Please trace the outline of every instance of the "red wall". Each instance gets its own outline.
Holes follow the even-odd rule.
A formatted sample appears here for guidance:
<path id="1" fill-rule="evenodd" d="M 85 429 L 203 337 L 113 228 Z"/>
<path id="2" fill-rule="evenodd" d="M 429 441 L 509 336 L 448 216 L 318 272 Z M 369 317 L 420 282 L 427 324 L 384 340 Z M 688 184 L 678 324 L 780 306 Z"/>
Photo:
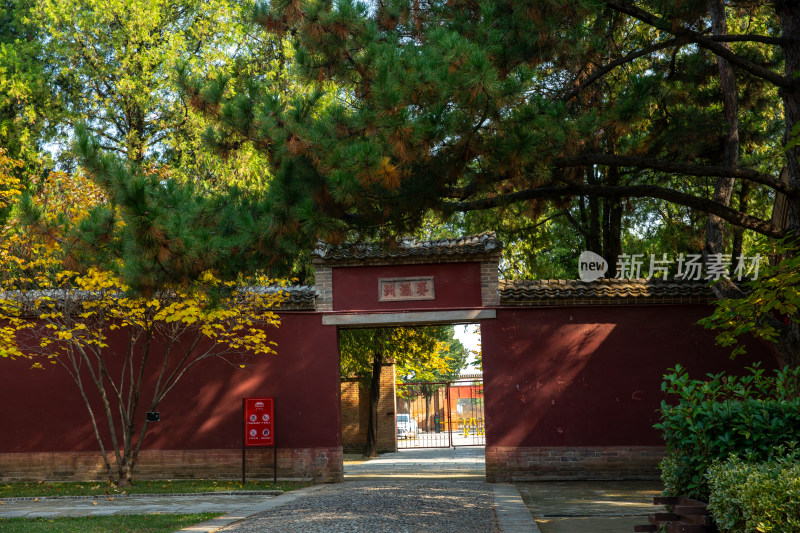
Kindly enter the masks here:
<path id="1" fill-rule="evenodd" d="M 218 449 L 241 447 L 241 398 L 247 396 L 274 396 L 276 403 L 276 439 L 280 448 L 333 447 L 341 445 L 338 347 L 335 327 L 322 326 L 320 314 L 283 314 L 280 328 L 267 331 L 277 343 L 277 355 L 252 357 L 244 371 L 214 359 L 204 361 L 190 371 L 159 407 L 162 421 L 150 424 L 144 445 L 144 449 Z M 29 370 L 30 362 L 3 360 L 0 374 L 0 452 L 85 451 L 98 449 L 85 408 L 75 386 L 61 367 L 55 365 L 44 371 Z M 139 416 L 142 420 L 147 409 L 143 405 Z"/>
<path id="2" fill-rule="evenodd" d="M 497 319 L 481 322 L 488 446 L 579 446 L 662 445 L 658 432 L 652 429 L 662 397 L 660 387 L 662 374 L 678 363 L 688 368 L 692 377 L 702 377 L 706 372 L 739 371 L 759 358 L 769 364 L 773 360 L 764 347 L 755 344 L 746 356 L 731 362 L 728 350 L 714 346 L 713 335 L 694 323 L 711 312 L 707 306 L 624 306 L 620 305 L 529 309 L 497 309 Z"/>
<path id="3" fill-rule="evenodd" d="M 739 370 L 756 360 L 773 361 L 763 347 L 755 345 L 748 356 L 730 362 L 728 350 L 714 346 L 713 335 L 693 323 L 710 311 L 704 306 L 640 306 L 624 305 L 526 309 L 497 308 L 497 319 L 481 321 L 488 446 L 625 446 L 663 444 L 653 428 L 661 398 L 661 375 L 678 362 L 690 369 L 693 377 L 726 369 Z M 339 364 L 336 327 L 321 326 L 321 313 L 284 313 L 281 328 L 269 332 L 278 344 L 278 355 L 255 358 L 243 372 L 217 360 L 206 361 L 191 371 L 159 408 L 163 421 L 151 424 L 144 449 L 235 449 L 241 445 L 241 398 L 245 396 L 274 396 L 276 400 L 276 435 L 280 448 L 336 447 L 341 445 Z M 2 360 L 0 367 L 0 452 L 89 451 L 97 447 L 85 409 L 67 374 L 56 365 L 44 371 L 29 370 L 29 362 Z M 436 282 L 437 297 L 453 305 L 461 298 L 474 306 L 479 289 L 458 291 L 460 269 L 448 266 L 450 284 Z M 384 275 L 369 268 L 371 280 L 363 283 L 376 294 L 378 277 Z M 344 270 L 346 283 L 357 285 L 351 276 L 362 268 Z M 417 271 L 398 274 L 399 268 L 392 268 L 389 276 L 418 275 Z M 342 308 L 352 308 L 359 299 L 353 296 Z M 346 292 L 338 293 L 347 302 Z"/>
<path id="4" fill-rule="evenodd" d="M 480 263 L 445 263 L 441 264 L 350 267 L 332 268 L 334 311 L 376 310 L 396 310 L 446 308 L 473 308 L 482 306 L 480 279 Z M 385 302 L 378 302 L 378 279 L 384 278 L 413 277 L 434 275 L 435 300 L 424 300 Z"/>

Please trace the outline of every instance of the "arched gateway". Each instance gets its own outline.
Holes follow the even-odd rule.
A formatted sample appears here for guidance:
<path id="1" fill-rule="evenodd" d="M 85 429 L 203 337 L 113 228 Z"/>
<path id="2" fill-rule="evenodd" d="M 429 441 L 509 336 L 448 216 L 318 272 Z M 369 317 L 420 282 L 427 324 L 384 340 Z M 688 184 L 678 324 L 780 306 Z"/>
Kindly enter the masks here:
<path id="1" fill-rule="evenodd" d="M 146 477 L 236 477 L 241 471 L 241 397 L 266 396 L 275 397 L 275 434 L 278 447 L 278 476 L 326 481 L 342 481 L 342 447 L 338 328 L 427 324 L 480 323 L 482 336 L 486 430 L 487 480 L 632 478 L 653 477 L 664 448 L 653 426 L 661 400 L 660 385 L 662 373 L 680 363 L 694 375 L 743 368 L 756 359 L 769 359 L 764 349 L 752 348 L 748 359 L 729 360 L 727 351 L 714 346 L 713 336 L 694 323 L 710 312 L 711 291 L 702 283 L 676 283 L 640 280 L 556 281 L 498 281 L 502 244 L 490 233 L 459 239 L 423 242 L 405 241 L 393 249 L 370 245 L 321 246 L 313 253 L 316 287 L 293 287 L 280 312 L 282 324 L 274 334 L 279 355 L 255 360 L 243 372 L 214 361 L 196 368 L 160 406 L 161 421 L 150 426 L 135 475 Z M 103 469 L 84 407 L 68 377 L 55 367 L 43 372 L 30 371 L 25 361 L 3 361 L 0 376 L 0 480 L 103 477 Z M 272 451 L 260 449 L 247 452 L 250 476 L 272 474 Z M 394 431 L 394 413 L 388 421 Z"/>

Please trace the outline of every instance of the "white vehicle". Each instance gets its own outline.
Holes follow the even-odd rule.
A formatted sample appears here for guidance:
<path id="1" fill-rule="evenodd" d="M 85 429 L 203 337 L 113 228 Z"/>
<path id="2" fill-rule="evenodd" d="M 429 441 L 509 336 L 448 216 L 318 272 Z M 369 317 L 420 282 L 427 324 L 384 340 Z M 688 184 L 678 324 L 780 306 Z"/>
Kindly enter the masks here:
<path id="1" fill-rule="evenodd" d="M 397 414 L 397 438 L 415 438 L 418 427 L 417 422 L 408 414 Z"/>

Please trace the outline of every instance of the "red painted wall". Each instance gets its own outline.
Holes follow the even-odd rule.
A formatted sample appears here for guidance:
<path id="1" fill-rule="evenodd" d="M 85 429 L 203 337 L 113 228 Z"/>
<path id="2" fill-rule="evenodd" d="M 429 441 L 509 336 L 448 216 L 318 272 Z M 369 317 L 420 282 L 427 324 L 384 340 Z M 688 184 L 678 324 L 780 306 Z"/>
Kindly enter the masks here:
<path id="1" fill-rule="evenodd" d="M 662 373 L 677 363 L 687 366 L 695 377 L 725 369 L 739 370 L 760 358 L 769 363 L 772 357 L 759 344 L 750 348 L 750 356 L 731 362 L 727 350 L 714 346 L 712 334 L 693 324 L 710 310 L 704 306 L 632 306 L 622 305 L 527 309 L 497 308 L 497 319 L 481 321 L 488 446 L 574 446 L 661 445 L 661 440 L 651 424 L 656 423 Z M 274 396 L 276 400 L 276 435 L 280 448 L 331 447 L 341 446 L 339 365 L 336 328 L 321 325 L 321 313 L 284 313 L 281 328 L 270 332 L 278 344 L 278 355 L 254 359 L 244 372 L 212 359 L 192 370 L 159 408 L 163 420 L 150 426 L 145 449 L 235 449 L 241 446 L 241 397 L 246 396 Z M 29 361 L 0 361 L 0 452 L 87 451 L 98 448 L 82 402 L 64 370 L 54 366 L 44 371 L 29 371 Z M 450 270 L 454 287 L 459 269 Z M 367 283 L 377 291 L 377 272 L 373 272 L 375 283 Z M 459 296 L 454 293 L 446 300 L 452 304 Z M 448 292 L 437 284 L 437 295 Z"/>
<path id="2" fill-rule="evenodd" d="M 657 422 L 657 410 L 662 399 L 660 388 L 662 374 L 678 363 L 687 367 L 693 377 L 702 377 L 706 372 L 739 371 L 759 358 L 769 364 L 774 360 L 763 346 L 755 344 L 746 356 L 731 362 L 728 350 L 715 346 L 712 334 L 694 323 L 711 312 L 707 306 L 625 306 L 621 305 L 526 309 L 497 309 L 497 319 L 481 322 L 488 446 L 584 446 L 663 445 L 652 425 Z"/>
<path id="3" fill-rule="evenodd" d="M 415 265 L 348 267 L 332 268 L 334 311 L 431 309 L 438 308 L 472 308 L 481 306 L 480 263 L 454 263 Z M 435 300 L 424 300 L 385 302 L 378 302 L 378 279 L 383 278 L 416 277 L 420 276 L 434 276 Z"/>
<path id="4" fill-rule="evenodd" d="M 333 447 L 341 445 L 338 347 L 335 327 L 322 326 L 320 314 L 283 314 L 281 328 L 268 330 L 277 345 L 277 355 L 252 357 L 244 371 L 214 359 L 204 361 L 190 371 L 159 407 L 162 421 L 150 424 L 144 445 L 145 449 L 225 449 L 241 447 L 241 398 L 247 396 L 274 396 L 276 400 L 276 439 L 280 448 Z M 2 360 L 0 374 L 0 452 L 85 451 L 98 449 L 85 408 L 75 386 L 61 367 L 53 366 L 44 371 L 29 370 L 30 362 Z M 142 407 L 139 417 L 144 418 L 146 407 Z"/>

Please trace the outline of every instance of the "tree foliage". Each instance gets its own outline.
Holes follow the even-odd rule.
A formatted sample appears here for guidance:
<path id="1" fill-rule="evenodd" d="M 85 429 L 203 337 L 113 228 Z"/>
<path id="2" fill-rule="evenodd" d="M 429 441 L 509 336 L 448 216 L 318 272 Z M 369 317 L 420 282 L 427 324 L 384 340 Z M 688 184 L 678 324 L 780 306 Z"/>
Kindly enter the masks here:
<path id="1" fill-rule="evenodd" d="M 525 204 L 532 213 L 541 212 L 542 200 L 573 197 L 655 197 L 715 213 L 740 225 L 775 236 L 781 232 L 769 223 L 715 204 L 710 199 L 663 185 L 663 175 L 691 176 L 700 184 L 718 176 L 731 176 L 786 190 L 775 177 L 750 167 L 730 168 L 721 164 L 719 150 L 725 131 L 713 66 L 721 45 L 696 30 L 709 22 L 704 8 L 680 7 L 655 14 L 618 2 L 536 3 L 524 10 L 505 3 L 414 3 L 399 1 L 381 3 L 372 12 L 356 3 L 292 2 L 260 13 L 265 25 L 277 33 L 295 35 L 298 68 L 310 79 L 334 80 L 340 99 L 320 109 L 317 97 L 282 102 L 268 95 L 248 101 L 220 99 L 197 91 L 203 105 L 222 107 L 223 124 L 260 141 L 275 166 L 316 191 L 312 199 L 320 209 L 294 209 L 295 219 L 306 226 L 336 234 L 335 220 L 361 223 L 368 227 L 391 225 L 399 231 L 416 226 L 426 209 L 455 213 Z M 789 42 L 770 35 L 780 31 L 778 13 L 765 7 L 750 12 L 767 35 L 736 39 L 736 64 L 754 78 L 741 88 L 753 128 L 746 132 L 754 148 L 774 138 L 779 123 L 766 105 L 776 88 L 789 85 L 792 78 L 770 71 L 780 65 L 779 53 Z M 586 172 L 599 166 L 634 171 L 633 178 L 613 183 Z M 749 69 L 752 56 L 768 66 Z M 225 120 L 235 114 L 239 122 Z"/>
<path id="2" fill-rule="evenodd" d="M 104 148 L 121 154 L 131 161 L 142 162 L 146 156 L 164 150 L 166 139 L 176 136 L 176 130 L 186 119 L 185 107 L 175 91 L 174 70 L 183 62 L 190 62 L 194 68 L 218 66 L 227 59 L 227 47 L 237 44 L 229 37 L 235 33 L 222 30 L 237 23 L 234 9 L 224 1 L 208 3 L 178 0 L 138 1 L 131 2 L 80 0 L 48 0 L 41 3 L 34 16 L 47 34 L 46 50 L 50 62 L 59 73 L 58 88 L 69 110 L 71 127 L 83 121 L 101 141 Z"/>
<path id="3" fill-rule="evenodd" d="M 274 342 L 269 341 L 266 327 L 279 325 L 279 318 L 271 309 L 282 297 L 280 290 L 235 289 L 228 297 L 213 302 L 208 296 L 219 282 L 210 275 L 203 276 L 191 291 L 167 288 L 148 297 L 126 295 L 128 288 L 114 274 L 91 270 L 84 275 L 68 271 L 60 271 L 53 282 L 39 278 L 36 289 L 19 290 L 5 285 L 0 302 L 0 320 L 10 324 L 2 333 L 0 357 L 28 358 L 40 369 L 44 363 L 59 364 L 70 376 L 84 401 L 102 454 L 109 481 L 121 485 L 130 484 L 148 426 L 143 411 L 156 411 L 161 402 L 192 367 L 214 356 L 243 369 L 248 356 L 275 354 Z"/>
<path id="4" fill-rule="evenodd" d="M 29 0 L 6 0 L 0 3 L 0 144 L 6 151 L 6 155 L 24 162 L 16 174 L 21 177 L 21 171 L 33 172 L 42 169 L 48 157 L 42 153 L 43 144 L 47 137 L 53 134 L 56 126 L 63 115 L 61 104 L 54 90 L 51 71 L 43 60 L 44 53 L 43 33 L 41 27 L 30 18 L 38 4 Z M 0 223 L 4 219 L 0 214 Z"/>
<path id="5" fill-rule="evenodd" d="M 209 358 L 219 358 L 232 365 L 244 367 L 249 356 L 275 354 L 274 343 L 269 339 L 268 328 L 280 324 L 272 308 L 284 298 L 279 286 L 265 287 L 273 282 L 262 276 L 223 282 L 207 271 L 190 284 L 164 287 L 146 296 L 133 292 L 122 280 L 116 268 L 71 270 L 66 265 L 77 262 L 74 254 L 88 218 L 97 212 L 90 209 L 99 203 L 113 213 L 100 188 L 81 174 L 52 173 L 41 185 L 36 196 L 25 195 L 26 208 L 17 213 L 32 218 L 23 226 L 17 219 L 0 230 L 0 358 L 28 359 L 34 369 L 50 364 L 59 365 L 70 376 L 85 405 L 101 451 L 109 480 L 122 485 L 130 483 L 148 425 L 143 410 L 153 411 L 191 368 Z M 20 163 L 0 155 L 0 183 L 15 193 L 0 196 L 0 202 L 9 202 L 22 191 L 21 183 L 8 173 L 8 168 Z M 115 242 L 107 242 L 106 258 L 112 266 L 119 266 Z M 126 223 L 119 216 L 111 216 L 116 231 L 121 231 Z M 65 242 L 72 241 L 72 255 L 64 253 Z"/>
<path id="6" fill-rule="evenodd" d="M 360 378 L 364 387 L 368 389 L 371 379 L 372 365 L 376 354 L 381 354 L 382 360 L 396 363 L 396 374 L 398 381 L 438 381 L 450 379 L 457 375 L 464 366 L 468 353 L 461 343 L 453 337 L 454 326 L 426 326 L 422 327 L 400 327 L 388 329 L 359 329 L 343 330 L 340 335 L 340 371 L 342 376 L 354 376 Z"/>
<path id="7" fill-rule="evenodd" d="M 732 348 L 732 357 L 746 352 L 745 338 L 752 337 L 761 340 L 774 347 L 780 367 L 787 365 L 797 367 L 800 363 L 800 354 L 787 345 L 782 350 L 780 344 L 788 341 L 781 335 L 792 323 L 796 323 L 800 306 L 800 251 L 795 240 L 789 239 L 764 250 L 775 258 L 775 262 L 760 270 L 758 278 L 745 284 L 745 291 L 739 298 L 728 298 L 716 301 L 714 313 L 699 323 L 718 332 L 716 338 L 718 344 Z"/>

